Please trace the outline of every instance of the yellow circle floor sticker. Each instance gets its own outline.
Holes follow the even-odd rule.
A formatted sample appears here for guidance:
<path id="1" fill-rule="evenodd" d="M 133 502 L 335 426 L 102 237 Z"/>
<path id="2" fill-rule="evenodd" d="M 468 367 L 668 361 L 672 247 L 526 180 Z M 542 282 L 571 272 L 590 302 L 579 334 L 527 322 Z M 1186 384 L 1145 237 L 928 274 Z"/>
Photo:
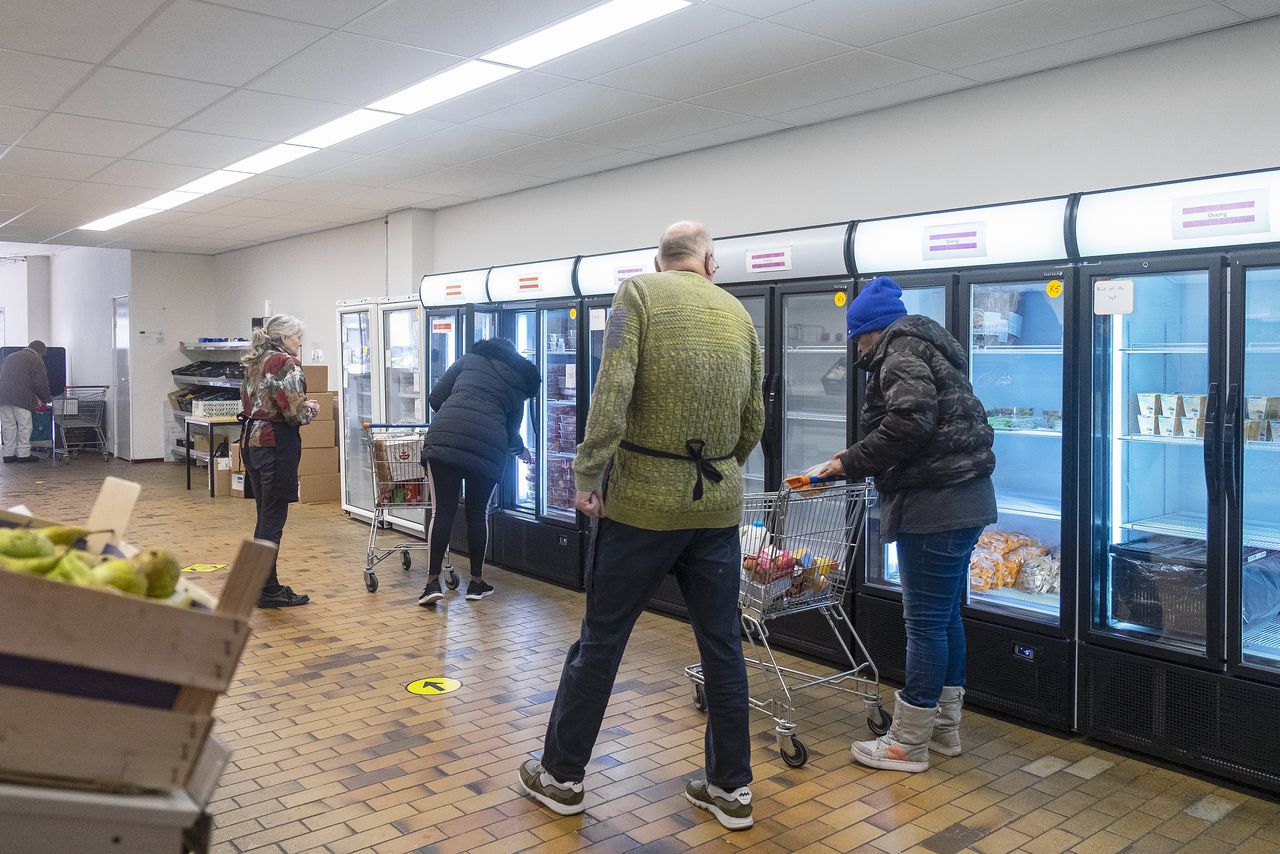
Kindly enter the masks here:
<path id="1" fill-rule="evenodd" d="M 202 573 L 206 573 L 213 572 L 226 567 L 226 564 L 207 564 L 197 563 L 182 568 L 181 572 Z"/>
<path id="2" fill-rule="evenodd" d="M 451 693 L 462 687 L 462 682 L 446 677 L 431 677 L 410 682 L 405 688 L 409 693 L 426 696 L 436 696 Z"/>

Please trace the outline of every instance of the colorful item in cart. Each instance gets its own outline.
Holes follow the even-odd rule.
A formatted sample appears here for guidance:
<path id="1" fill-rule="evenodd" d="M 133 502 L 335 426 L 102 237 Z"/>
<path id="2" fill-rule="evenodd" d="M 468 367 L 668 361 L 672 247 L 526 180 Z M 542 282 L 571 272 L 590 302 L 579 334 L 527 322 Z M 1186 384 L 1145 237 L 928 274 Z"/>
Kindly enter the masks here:
<path id="1" fill-rule="evenodd" d="M 980 537 L 970 560 L 970 589 L 980 592 L 1016 586 L 1022 569 L 1026 562 L 1043 556 L 1050 550 L 1031 537 L 1020 533 L 987 530 Z"/>
<path id="2" fill-rule="evenodd" d="M 1023 317 L 1021 310 L 1023 291 L 1009 288 L 975 288 L 973 294 L 973 310 L 971 318 L 972 340 L 974 348 L 1017 345 L 1020 341 Z"/>
<path id="3" fill-rule="evenodd" d="M 836 478 L 820 476 L 820 472 L 827 467 L 825 462 L 809 468 L 799 475 L 785 478 L 783 482 L 787 489 L 800 492 L 804 495 L 813 495 L 819 493 L 824 484 L 835 482 Z"/>

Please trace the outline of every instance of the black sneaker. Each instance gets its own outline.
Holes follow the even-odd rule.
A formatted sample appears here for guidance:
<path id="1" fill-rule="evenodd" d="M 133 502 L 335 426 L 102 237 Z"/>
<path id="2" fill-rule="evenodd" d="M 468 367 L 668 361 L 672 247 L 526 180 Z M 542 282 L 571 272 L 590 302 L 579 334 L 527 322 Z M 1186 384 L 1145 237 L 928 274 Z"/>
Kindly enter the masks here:
<path id="1" fill-rule="evenodd" d="M 23 457 L 16 457 L 13 461 L 17 463 L 36 463 L 40 462 L 40 459 L 34 456 L 27 456 Z"/>
<path id="2" fill-rule="evenodd" d="M 5 456 L 2 458 L 4 463 L 14 463 L 18 460 L 17 456 Z"/>
<path id="3" fill-rule="evenodd" d="M 428 582 L 418 600 L 418 604 L 424 607 L 433 606 L 445 597 L 438 577 Z"/>
<path id="4" fill-rule="evenodd" d="M 711 812 L 723 827 L 732 830 L 743 830 L 751 827 L 753 823 L 751 796 L 750 790 L 744 786 L 733 792 L 724 792 L 728 797 L 712 793 L 706 780 L 693 780 L 686 785 L 685 797 L 691 804 Z"/>
<path id="5" fill-rule="evenodd" d="M 257 607 L 263 609 L 300 606 L 308 604 L 310 600 L 308 595 L 295 593 L 289 586 L 283 586 L 277 591 L 269 593 L 264 591 L 261 595 Z"/>
<path id="6" fill-rule="evenodd" d="M 482 579 L 473 579 L 470 580 L 465 598 L 469 601 L 477 601 L 494 593 L 494 588 Z"/>

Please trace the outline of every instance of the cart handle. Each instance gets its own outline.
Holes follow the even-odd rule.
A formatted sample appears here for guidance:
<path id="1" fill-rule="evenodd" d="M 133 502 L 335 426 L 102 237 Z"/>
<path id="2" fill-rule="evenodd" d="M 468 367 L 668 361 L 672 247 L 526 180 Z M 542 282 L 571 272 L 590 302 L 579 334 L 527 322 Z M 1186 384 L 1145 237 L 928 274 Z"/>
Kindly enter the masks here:
<path id="1" fill-rule="evenodd" d="M 412 429 L 427 429 L 429 424 L 420 424 L 406 423 L 398 424 L 380 423 L 362 422 L 362 429 L 389 429 L 393 428 Z"/>

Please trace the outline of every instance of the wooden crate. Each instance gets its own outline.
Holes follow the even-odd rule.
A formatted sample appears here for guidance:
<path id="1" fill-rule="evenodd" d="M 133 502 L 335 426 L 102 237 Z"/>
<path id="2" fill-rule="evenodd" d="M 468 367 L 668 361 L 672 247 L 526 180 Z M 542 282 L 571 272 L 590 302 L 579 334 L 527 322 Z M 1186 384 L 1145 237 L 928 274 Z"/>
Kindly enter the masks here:
<path id="1" fill-rule="evenodd" d="M 204 597 L 211 610 L 187 609 L 0 570 L 0 602 L 4 603 L 4 619 L 0 621 L 0 780 L 119 792 L 185 786 L 211 729 L 213 705 L 230 683 L 249 634 L 249 619 L 275 555 L 274 543 L 250 540 L 243 542 L 220 598 Z M 0 511 L 0 526 L 41 526 L 52 523 Z M 111 503 L 106 486 L 98 504 Z"/>

